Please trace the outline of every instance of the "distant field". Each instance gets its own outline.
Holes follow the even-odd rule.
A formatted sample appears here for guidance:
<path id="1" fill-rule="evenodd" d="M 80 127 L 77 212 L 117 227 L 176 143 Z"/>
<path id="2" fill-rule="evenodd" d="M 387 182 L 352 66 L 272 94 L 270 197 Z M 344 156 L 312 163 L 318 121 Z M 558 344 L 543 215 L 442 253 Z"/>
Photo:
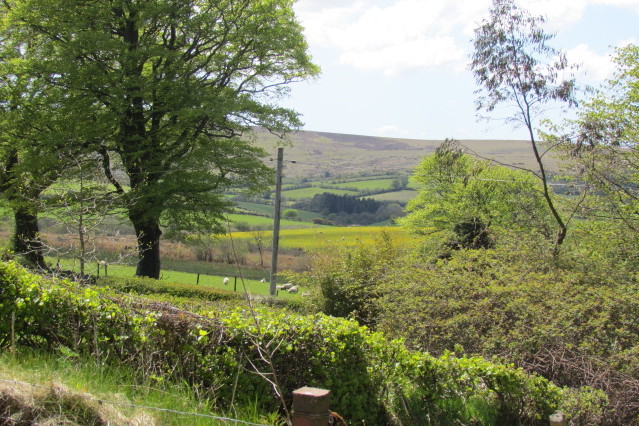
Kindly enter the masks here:
<path id="1" fill-rule="evenodd" d="M 376 179 L 374 180 L 355 181 L 335 184 L 334 186 L 349 188 L 355 188 L 359 190 L 388 189 L 391 188 L 392 182 L 396 179 Z"/>
<path id="2" fill-rule="evenodd" d="M 273 225 L 273 218 L 243 214 L 232 214 L 228 216 L 233 223 L 245 223 L 251 226 L 267 227 Z M 310 222 L 296 221 L 292 220 L 282 219 L 280 223 L 281 228 L 293 229 L 300 228 L 313 228 L 322 227 L 322 225 L 317 225 Z"/>
<path id="3" fill-rule="evenodd" d="M 321 218 L 322 216 L 318 213 L 309 211 L 294 209 L 295 210 L 296 210 L 300 219 L 306 221 L 311 221 L 316 218 Z M 288 208 L 284 207 L 283 207 L 284 212 Z"/>
<path id="4" fill-rule="evenodd" d="M 243 285 L 240 278 L 237 279 L 237 286 L 235 286 L 235 278 L 229 274 L 230 281 L 228 285 L 223 283 L 224 276 L 204 275 L 200 274 L 199 285 L 203 286 L 219 288 L 233 292 L 236 287 L 238 292 L 243 291 Z M 193 284 L 197 284 L 197 273 L 192 273 L 167 270 L 161 270 L 160 280 L 171 283 Z M 132 278 L 135 274 L 135 266 L 113 264 L 108 266 L 108 277 Z M 248 291 L 252 294 L 269 295 L 269 283 L 263 283 L 258 280 L 245 279 L 244 282 Z M 77 261 L 62 259 L 61 262 L 63 268 L 78 270 L 79 266 Z M 280 292 L 278 297 L 287 298 L 294 298 L 300 296 L 284 292 Z M 95 265 L 93 264 L 86 271 L 90 273 L 95 273 Z"/>
<path id="5" fill-rule="evenodd" d="M 274 214 L 274 206 L 272 206 L 254 203 L 238 202 L 237 201 L 236 205 L 246 210 L 256 212 L 262 214 L 268 214 L 271 218 Z M 299 218 L 305 221 L 312 221 L 314 218 L 321 217 L 321 215 L 317 213 L 298 209 L 294 209 L 298 214 Z M 288 210 L 287 206 L 283 206 L 282 209 L 284 211 Z"/>
<path id="6" fill-rule="evenodd" d="M 374 171 L 378 173 L 404 171 L 412 171 L 423 157 L 432 153 L 444 140 L 421 140 L 390 138 L 311 131 L 300 131 L 287 137 L 291 144 L 284 149 L 284 160 L 293 160 L 297 162 L 294 166 L 287 169 L 287 175 L 293 177 L 323 176 L 327 177 L 354 176 L 362 172 Z M 528 141 L 522 140 L 490 140 L 460 140 L 461 145 L 471 154 L 476 153 L 485 158 L 491 158 L 503 163 L 537 170 L 537 166 Z M 270 153 L 276 152 L 281 140 L 268 132 L 256 129 L 256 144 Z M 560 168 L 558 162 L 550 153 L 546 157 L 549 172 L 557 172 Z"/>
<path id="7" fill-rule="evenodd" d="M 403 191 L 398 191 L 379 194 L 368 196 L 365 197 L 374 199 L 378 201 L 396 201 L 402 203 L 406 203 L 411 200 L 417 195 L 417 191 L 411 190 L 401 190 Z"/>
<path id="8" fill-rule="evenodd" d="M 272 216 L 274 213 L 274 206 L 270 205 L 260 204 L 256 203 L 240 202 L 234 202 L 238 207 L 258 213 L 270 215 Z"/>
<path id="9" fill-rule="evenodd" d="M 292 190 L 282 191 L 282 197 L 286 199 L 294 199 L 313 198 L 315 195 L 325 193 L 331 193 L 339 195 L 357 195 L 357 193 L 352 191 L 343 190 L 335 189 L 327 189 L 314 187 L 305 188 Z"/>
<path id="10" fill-rule="evenodd" d="M 291 229 L 282 231 L 280 237 L 280 247 L 290 249 L 312 250 L 336 244 L 351 246 L 357 245 L 358 243 L 369 244 L 373 242 L 382 232 L 388 233 L 394 241 L 404 244 L 411 241 L 415 238 L 403 229 L 398 227 L 377 226 L 373 227 L 325 227 L 321 229 Z M 232 235 L 236 239 L 249 239 L 251 234 L 239 232 Z"/>

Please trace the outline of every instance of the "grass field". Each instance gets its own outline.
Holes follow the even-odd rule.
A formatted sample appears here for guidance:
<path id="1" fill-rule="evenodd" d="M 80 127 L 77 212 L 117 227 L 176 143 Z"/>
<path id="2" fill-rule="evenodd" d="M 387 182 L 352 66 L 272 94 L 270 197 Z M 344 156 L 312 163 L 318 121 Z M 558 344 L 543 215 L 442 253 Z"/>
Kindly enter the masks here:
<path id="1" fill-rule="evenodd" d="M 280 237 L 280 247 L 287 249 L 300 249 L 306 251 L 313 250 L 333 244 L 352 246 L 359 244 L 359 243 L 368 244 L 372 243 L 377 236 L 384 232 L 388 233 L 395 242 L 403 244 L 413 240 L 413 236 L 403 229 L 398 227 L 386 227 L 378 226 L 376 227 L 327 227 L 320 229 L 298 229 L 282 230 Z M 250 234 L 239 232 L 232 235 L 237 240 L 246 239 L 250 238 Z"/>
<path id="2" fill-rule="evenodd" d="M 254 212 L 271 216 L 274 214 L 274 206 L 270 205 L 254 203 L 242 202 L 235 202 L 235 205 L 240 208 Z"/>
<path id="3" fill-rule="evenodd" d="M 274 219 L 266 217 L 243 214 L 230 214 L 229 219 L 234 223 L 245 223 L 252 227 L 272 227 Z M 282 219 L 280 223 L 281 229 L 314 228 L 321 227 L 324 225 L 318 225 L 308 222 L 290 220 Z"/>
<path id="4" fill-rule="evenodd" d="M 335 186 L 347 188 L 355 188 L 358 190 L 369 190 L 380 189 L 385 190 L 391 188 L 392 182 L 396 179 L 375 179 L 373 180 L 354 181 L 348 182 L 340 183 L 333 185 Z"/>
<path id="5" fill-rule="evenodd" d="M 287 170 L 287 175 L 292 177 L 329 176 L 334 179 L 344 176 L 355 176 L 362 172 L 374 171 L 378 173 L 403 171 L 407 172 L 412 171 L 422 158 L 433 153 L 444 140 L 417 140 L 377 137 L 310 131 L 299 131 L 288 136 L 291 143 L 285 150 L 285 159 L 298 162 Z M 469 150 L 487 158 L 492 158 L 502 163 L 525 167 L 536 171 L 537 166 L 528 141 L 522 140 L 462 140 L 461 144 Z M 281 142 L 279 138 L 265 131 L 256 131 L 256 145 L 274 153 Z M 560 171 L 558 162 L 551 153 L 545 157 L 550 172 Z"/>
<path id="6" fill-rule="evenodd" d="M 233 412 L 221 413 L 211 413 L 212 401 L 200 397 L 185 383 L 174 383 L 168 380 L 158 381 L 153 377 L 142 379 L 140 374 L 123 365 L 106 365 L 94 359 L 84 357 L 61 345 L 58 353 L 21 349 L 17 351 L 0 353 L 0 379 L 7 381 L 0 384 L 0 399 L 7 414 L 13 411 L 13 418 L 1 418 L 3 425 L 123 424 L 136 425 L 150 424 L 175 426 L 187 424 L 194 426 L 213 426 L 228 425 L 228 421 L 213 419 L 211 415 L 241 419 L 252 424 L 273 424 L 276 414 L 260 413 L 255 404 L 240 404 Z M 24 414 L 29 421 L 20 421 L 20 414 Z"/>
<path id="7" fill-rule="evenodd" d="M 237 202 L 236 205 L 248 211 L 256 212 L 262 214 L 267 214 L 271 218 L 274 214 L 274 206 L 272 206 L 254 203 L 241 202 Z M 306 221 L 310 221 L 313 219 L 321 216 L 320 214 L 313 212 L 295 209 L 297 211 L 299 219 Z M 283 211 L 287 210 L 287 207 L 283 206 L 282 209 Z"/>
<path id="8" fill-rule="evenodd" d="M 296 209 L 298 216 L 301 220 L 307 221 L 311 221 L 316 218 L 320 218 L 322 217 L 319 213 L 308 211 Z M 286 207 L 283 207 L 284 212 L 286 209 Z"/>
<path id="9" fill-rule="evenodd" d="M 196 273 L 168 270 L 163 269 L 160 276 L 160 280 L 171 283 L 192 284 L 223 289 L 229 291 L 244 292 L 243 284 L 245 285 L 247 290 L 250 294 L 261 295 L 269 295 L 269 282 L 263 283 L 258 280 L 252 279 L 245 279 L 244 283 L 238 275 L 237 281 L 233 275 L 228 276 L 230 283 L 225 285 L 223 282 L 225 276 L 208 275 L 200 274 L 198 283 L 198 274 Z M 125 278 L 132 278 L 135 274 L 136 266 L 113 264 L 108 266 L 108 277 Z M 61 259 L 61 267 L 66 269 L 75 270 L 79 270 L 79 262 L 67 259 Z M 280 291 L 278 297 L 284 298 L 295 298 L 300 296 L 296 294 L 291 294 Z M 87 265 L 87 273 L 95 273 L 96 264 Z M 264 278 L 268 281 L 268 273 Z M 104 276 L 104 271 L 102 270 L 102 276 Z"/>
<path id="10" fill-rule="evenodd" d="M 365 197 L 374 199 L 378 201 L 396 201 L 402 203 L 406 203 L 416 197 L 418 191 L 410 190 L 401 190 L 403 191 L 398 191 L 379 194 L 368 196 Z"/>
<path id="11" fill-rule="evenodd" d="M 327 189 L 315 187 L 305 188 L 292 190 L 282 191 L 282 197 L 286 199 L 295 199 L 312 198 L 316 195 L 324 193 L 332 193 L 338 195 L 357 195 L 357 193 L 353 191 L 334 189 Z"/>

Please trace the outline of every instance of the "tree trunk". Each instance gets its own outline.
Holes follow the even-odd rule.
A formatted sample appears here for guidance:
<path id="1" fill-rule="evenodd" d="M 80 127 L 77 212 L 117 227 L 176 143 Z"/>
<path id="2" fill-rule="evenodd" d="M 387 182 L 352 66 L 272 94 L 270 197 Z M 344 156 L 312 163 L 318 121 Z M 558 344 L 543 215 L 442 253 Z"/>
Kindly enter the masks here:
<path id="1" fill-rule="evenodd" d="M 556 257 L 559 253 L 559 248 L 563 243 L 567 234 L 568 229 L 566 224 L 557 209 L 552 199 L 551 192 L 549 188 L 545 167 L 538 149 L 531 122 L 529 109 L 526 110 L 527 122 L 527 129 L 528 129 L 533 152 L 540 171 L 540 176 L 543 186 L 543 195 L 554 219 L 559 227 L 555 241 L 553 253 Z"/>
<path id="2" fill-rule="evenodd" d="M 43 251 L 43 245 L 40 239 L 38 223 L 37 218 L 37 214 L 25 208 L 14 208 L 15 228 L 13 239 L 13 248 L 15 252 L 23 255 L 32 266 L 42 269 L 47 268 L 44 258 Z"/>
<path id="3" fill-rule="evenodd" d="M 146 220 L 132 220 L 136 234 L 138 243 L 138 260 L 136 276 L 159 279 L 160 273 L 160 241 L 161 231 L 159 225 L 159 220 L 148 219 Z"/>

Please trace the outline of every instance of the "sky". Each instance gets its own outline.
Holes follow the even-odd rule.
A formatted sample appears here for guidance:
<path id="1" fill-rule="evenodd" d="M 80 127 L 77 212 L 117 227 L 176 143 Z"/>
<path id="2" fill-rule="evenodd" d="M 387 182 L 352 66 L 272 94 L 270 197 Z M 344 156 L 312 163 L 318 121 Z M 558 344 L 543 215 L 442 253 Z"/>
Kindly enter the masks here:
<path id="1" fill-rule="evenodd" d="M 318 79 L 292 84 L 290 95 L 282 104 L 301 113 L 305 130 L 416 139 L 526 139 L 525 130 L 504 122 L 505 110 L 487 120 L 479 118 L 475 110 L 476 85 L 468 66 L 474 28 L 487 16 L 491 0 L 298 0 L 295 6 L 297 17 L 303 26 L 313 60 L 323 69 Z M 599 86 L 615 70 L 610 58 L 614 47 L 639 42 L 639 0 L 520 0 L 519 5 L 534 14 L 546 16 L 545 30 L 556 35 L 549 43 L 556 49 L 565 52 L 570 63 L 579 65 L 577 80 L 581 85 Z M 549 119 L 559 121 L 566 117 L 556 109 L 548 112 Z"/>

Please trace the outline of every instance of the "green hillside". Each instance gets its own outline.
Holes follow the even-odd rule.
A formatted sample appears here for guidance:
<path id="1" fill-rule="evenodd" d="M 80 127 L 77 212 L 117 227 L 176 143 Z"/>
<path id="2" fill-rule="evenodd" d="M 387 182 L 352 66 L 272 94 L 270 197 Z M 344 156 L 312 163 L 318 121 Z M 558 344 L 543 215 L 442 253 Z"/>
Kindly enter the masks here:
<path id="1" fill-rule="evenodd" d="M 284 146 L 286 163 L 285 176 L 290 178 L 312 176 L 355 175 L 362 172 L 366 173 L 388 171 L 411 171 L 417 164 L 421 158 L 432 153 L 444 141 L 440 140 L 419 140 L 377 137 L 310 131 L 300 131 L 287 136 L 284 141 L 270 133 L 257 129 L 253 135 L 256 144 L 274 156 L 278 146 Z M 530 147 L 530 142 L 521 140 L 460 140 L 461 144 L 466 147 L 468 152 L 506 164 L 537 169 Z M 549 170 L 558 171 L 557 163 L 548 160 Z"/>

